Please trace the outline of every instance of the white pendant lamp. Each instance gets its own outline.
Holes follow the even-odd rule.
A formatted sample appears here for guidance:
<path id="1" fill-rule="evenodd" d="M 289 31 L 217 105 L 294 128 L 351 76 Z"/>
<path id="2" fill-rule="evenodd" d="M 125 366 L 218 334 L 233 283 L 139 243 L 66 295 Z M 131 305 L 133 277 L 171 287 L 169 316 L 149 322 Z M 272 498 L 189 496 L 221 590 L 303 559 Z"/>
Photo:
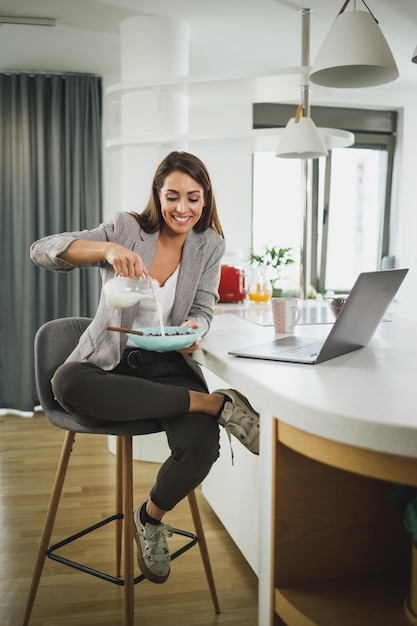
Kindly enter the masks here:
<path id="1" fill-rule="evenodd" d="M 295 116 L 289 120 L 283 133 L 279 141 L 275 156 L 283 158 L 306 159 L 314 159 L 323 156 L 327 156 L 328 152 L 321 135 L 311 118 L 306 116 L 303 105 L 299 104 L 297 108 Z"/>
<path id="2" fill-rule="evenodd" d="M 282 158 L 315 159 L 327 155 L 329 150 L 338 147 L 342 148 L 353 144 L 355 139 L 353 133 L 344 130 L 328 128 L 317 128 L 309 115 L 309 95 L 310 87 L 308 76 L 302 76 L 301 103 L 297 109 L 295 117 L 289 120 L 286 127 L 278 131 L 278 145 L 275 156 Z M 302 36 L 301 64 L 304 68 L 309 66 L 310 17 L 311 10 L 303 7 L 300 12 L 302 17 Z"/>
<path id="3" fill-rule="evenodd" d="M 400 75 L 393 55 L 376 19 L 364 1 L 367 11 L 344 11 L 351 0 L 346 0 L 323 43 L 313 64 L 310 76 L 311 82 L 324 86 L 339 88 L 364 88 L 388 83 L 396 79 Z"/>
<path id="4" fill-rule="evenodd" d="M 325 147 L 328 151 L 337 148 L 344 148 L 353 145 L 355 141 L 355 136 L 352 132 L 341 129 L 322 127 L 316 127 L 323 141 Z M 286 131 L 286 127 L 274 130 L 279 142 Z"/>
<path id="5" fill-rule="evenodd" d="M 412 59 L 411 59 L 413 63 L 417 63 L 417 45 L 412 56 Z"/>
<path id="6" fill-rule="evenodd" d="M 318 127 L 318 130 L 323 140 L 327 150 L 331 150 L 335 148 L 344 148 L 353 145 L 355 141 L 355 136 L 352 132 L 341 129 L 330 128 L 322 127 Z"/>

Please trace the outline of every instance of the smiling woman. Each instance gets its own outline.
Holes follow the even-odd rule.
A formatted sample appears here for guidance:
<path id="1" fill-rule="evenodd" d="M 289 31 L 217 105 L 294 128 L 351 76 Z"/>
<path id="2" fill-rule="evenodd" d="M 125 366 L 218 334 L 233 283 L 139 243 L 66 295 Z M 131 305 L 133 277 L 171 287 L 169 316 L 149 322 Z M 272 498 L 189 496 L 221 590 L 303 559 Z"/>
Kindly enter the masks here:
<path id="1" fill-rule="evenodd" d="M 191 229 L 196 226 L 202 215 L 204 202 L 204 190 L 191 176 L 180 171 L 174 171 L 166 177 L 163 187 L 159 190 L 160 209 L 163 220 L 160 230 L 157 246 L 157 253 L 153 260 L 150 270 L 152 276 L 158 281 L 160 285 L 164 285 L 166 281 L 174 272 L 180 261 L 184 242 Z"/>
<path id="2" fill-rule="evenodd" d="M 153 582 L 164 583 L 170 574 L 170 559 L 166 539 L 173 530 L 161 521 L 166 512 L 171 510 L 205 478 L 219 455 L 219 424 L 255 454 L 259 454 L 259 416 L 246 399 L 233 390 L 220 390 L 210 393 L 201 368 L 192 357 L 200 337 L 209 330 L 218 296 L 220 265 L 225 246 L 209 175 L 203 163 L 193 154 L 172 151 L 162 162 L 155 173 L 150 200 L 142 214 L 118 213 L 113 220 L 94 229 L 48 236 L 35 242 L 31 249 L 32 259 L 44 268 L 68 272 L 78 267 L 101 266 L 104 287 L 96 315 L 65 362 L 57 368 L 52 378 L 53 393 L 60 405 L 81 424 L 88 427 L 119 421 L 154 420 L 155 432 L 165 431 L 171 452 L 158 475 L 147 501 L 138 507 L 134 517 L 139 566 L 144 576 Z M 106 298 L 106 287 L 117 272 L 126 278 L 139 278 L 144 274 L 152 278 L 152 298 L 142 298 L 127 308 L 114 307 Z M 162 328 L 179 326 L 179 336 L 149 337 L 159 320 Z M 185 344 L 171 346 L 169 351 L 161 352 L 165 343 L 185 338 Z M 143 336 L 123 332 L 133 328 L 142 330 Z M 144 350 L 136 346 L 142 341 L 147 342 Z M 151 345 L 157 341 L 163 341 L 162 348 Z M 114 333 L 115 326 L 123 333 Z"/>
<path id="3" fill-rule="evenodd" d="M 165 223 L 161 229 L 170 231 L 173 230 L 173 234 L 184 235 L 191 228 L 196 225 L 201 216 L 204 204 L 204 189 L 192 178 L 189 175 L 179 171 L 175 171 L 166 177 L 164 184 L 159 193 L 159 197 L 161 205 L 161 213 Z M 184 225 L 187 229 L 177 230 L 177 225 Z"/>

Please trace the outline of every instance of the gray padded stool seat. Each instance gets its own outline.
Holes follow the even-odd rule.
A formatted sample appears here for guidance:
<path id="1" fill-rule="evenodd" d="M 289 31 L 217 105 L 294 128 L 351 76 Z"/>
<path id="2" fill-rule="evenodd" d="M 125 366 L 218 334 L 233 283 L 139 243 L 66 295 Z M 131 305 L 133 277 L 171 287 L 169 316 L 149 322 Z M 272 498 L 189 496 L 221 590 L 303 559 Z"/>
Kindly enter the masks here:
<path id="1" fill-rule="evenodd" d="M 134 585 L 145 579 L 142 575 L 134 577 L 134 565 L 133 534 L 134 529 L 133 514 L 133 481 L 132 436 L 137 435 L 144 435 L 160 431 L 158 425 L 152 420 L 142 420 L 127 422 L 109 422 L 102 426 L 94 427 L 86 427 L 77 423 L 54 399 L 50 381 L 55 371 L 65 360 L 77 344 L 80 336 L 91 322 L 91 318 L 78 317 L 53 320 L 46 323 L 38 330 L 35 339 L 35 374 L 39 401 L 46 416 L 52 424 L 66 431 L 62 450 L 56 474 L 29 593 L 23 625 L 28 626 L 46 557 L 113 583 L 124 586 L 125 626 L 134 626 Z M 50 547 L 50 543 L 57 511 L 76 434 L 116 435 L 116 513 Z M 60 556 L 57 552 L 60 548 L 110 522 L 116 522 L 116 536 L 115 575 L 107 574 Z M 187 543 L 171 555 L 171 561 L 198 543 L 215 612 L 220 612 L 207 546 L 194 490 L 188 496 L 195 533 L 174 529 L 176 533 L 188 538 Z M 121 578 L 122 546 L 124 570 Z"/>

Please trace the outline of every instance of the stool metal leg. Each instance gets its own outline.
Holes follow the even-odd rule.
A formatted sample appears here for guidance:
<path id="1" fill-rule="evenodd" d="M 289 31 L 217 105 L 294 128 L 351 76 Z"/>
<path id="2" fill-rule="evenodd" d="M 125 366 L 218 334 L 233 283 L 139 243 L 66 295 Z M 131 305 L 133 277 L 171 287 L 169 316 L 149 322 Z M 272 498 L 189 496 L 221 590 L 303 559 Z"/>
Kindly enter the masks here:
<path id="1" fill-rule="evenodd" d="M 189 504 L 196 534 L 198 538 L 198 544 L 211 596 L 216 615 L 220 613 L 220 609 L 213 574 L 203 527 L 196 497 L 194 490 L 188 496 Z"/>
<path id="2" fill-rule="evenodd" d="M 48 548 L 53 529 L 59 502 L 75 437 L 75 433 L 71 431 L 67 431 L 65 437 L 51 495 L 38 553 L 35 565 L 25 614 L 23 622 L 23 626 L 28 626 L 37 591 L 47 553 Z"/>
<path id="3" fill-rule="evenodd" d="M 124 560 L 124 578 L 125 612 L 125 626 L 133 626 L 134 622 L 134 567 L 133 534 L 133 472 L 132 449 L 132 437 L 122 436 L 123 454 L 123 538 Z"/>

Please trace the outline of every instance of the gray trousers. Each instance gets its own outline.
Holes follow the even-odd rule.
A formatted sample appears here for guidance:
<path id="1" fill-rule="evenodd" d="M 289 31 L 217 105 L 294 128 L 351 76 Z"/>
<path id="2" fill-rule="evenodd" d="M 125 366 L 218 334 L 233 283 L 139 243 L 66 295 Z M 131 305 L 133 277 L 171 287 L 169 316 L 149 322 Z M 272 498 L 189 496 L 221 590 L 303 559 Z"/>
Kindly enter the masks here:
<path id="1" fill-rule="evenodd" d="M 219 429 L 217 417 L 205 413 L 189 412 L 189 390 L 207 392 L 207 388 L 178 352 L 158 353 L 127 348 L 119 365 L 111 371 L 103 370 L 91 362 L 68 361 L 58 368 L 52 380 L 52 387 L 57 400 L 79 423 L 89 426 L 99 425 L 107 421 L 125 421 L 145 419 L 153 419 L 156 423 L 156 430 L 165 431 L 171 454 L 161 467 L 150 493 L 151 500 L 161 509 L 168 511 L 200 484 L 219 455 Z"/>

